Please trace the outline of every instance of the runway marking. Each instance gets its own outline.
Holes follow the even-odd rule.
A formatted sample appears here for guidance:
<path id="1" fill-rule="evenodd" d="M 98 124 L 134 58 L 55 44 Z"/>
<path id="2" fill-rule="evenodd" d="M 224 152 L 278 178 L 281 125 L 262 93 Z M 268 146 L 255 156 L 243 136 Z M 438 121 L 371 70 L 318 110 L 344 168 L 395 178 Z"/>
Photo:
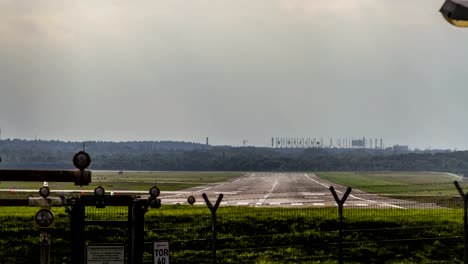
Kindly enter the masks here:
<path id="1" fill-rule="evenodd" d="M 302 195 L 307 196 L 322 196 L 326 194 L 324 193 L 317 193 L 307 192 L 303 192 Z"/>
<path id="2" fill-rule="evenodd" d="M 378 204 L 379 202 L 372 200 L 370 200 L 358 197 L 354 195 L 351 195 L 349 196 L 355 199 L 360 200 L 371 203 L 376 203 Z M 328 188 L 330 187 L 326 185 L 315 180 L 311 178 L 306 174 L 305 175 L 306 177 L 312 181 L 324 187 Z M 402 209 L 406 209 L 406 208 L 399 206 L 394 205 L 386 203 L 380 203 L 387 206 Z M 343 193 L 340 191 L 336 190 L 337 193 Z"/>
<path id="3" fill-rule="evenodd" d="M 269 205 L 281 205 L 281 203 L 279 202 L 273 202 L 269 203 Z"/>
<path id="4" fill-rule="evenodd" d="M 227 205 L 227 202 L 221 202 L 220 205 Z"/>
<path id="5" fill-rule="evenodd" d="M 305 176 L 306 177 L 310 180 L 328 189 L 330 186 L 328 186 L 313 179 L 309 177 L 307 173 L 304 174 Z"/>
<path id="6" fill-rule="evenodd" d="M 390 207 L 401 209 L 407 209 L 405 208 L 400 206 L 394 205 L 387 203 L 378 202 L 373 200 L 370 200 L 358 197 L 354 195 L 350 195 L 350 197 L 358 200 L 365 201 L 371 203 L 379 204 Z"/>
<path id="7" fill-rule="evenodd" d="M 301 206 L 304 204 L 302 203 L 291 203 L 292 206 Z"/>
<path id="8" fill-rule="evenodd" d="M 271 189 L 270 189 L 268 194 L 266 194 L 263 198 L 258 200 L 257 205 L 258 203 L 263 204 L 263 203 L 272 193 L 276 187 L 278 185 L 279 181 L 277 178 L 273 185 Z"/>
<path id="9" fill-rule="evenodd" d="M 369 205 L 367 204 L 355 204 L 355 206 L 362 207 L 366 207 Z"/>
<path id="10" fill-rule="evenodd" d="M 240 181 L 242 179 L 238 179 L 232 182 L 233 183 Z"/>
<path id="11" fill-rule="evenodd" d="M 246 202 L 238 202 L 237 205 L 247 205 L 250 203 Z"/>
<path id="12" fill-rule="evenodd" d="M 215 188 L 220 187 L 226 184 L 227 183 L 221 183 L 223 184 L 214 185 L 216 186 L 211 186 L 201 189 L 195 192 L 197 192 L 197 193 L 208 190 Z"/>
<path id="13" fill-rule="evenodd" d="M 325 204 L 323 203 L 312 203 L 313 206 L 325 206 Z"/>

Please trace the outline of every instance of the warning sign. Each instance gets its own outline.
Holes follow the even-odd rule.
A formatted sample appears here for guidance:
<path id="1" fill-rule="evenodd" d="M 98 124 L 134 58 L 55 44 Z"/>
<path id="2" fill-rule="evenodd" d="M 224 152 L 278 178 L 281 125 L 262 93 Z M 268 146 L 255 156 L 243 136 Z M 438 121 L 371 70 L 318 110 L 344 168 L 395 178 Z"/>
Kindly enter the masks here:
<path id="1" fill-rule="evenodd" d="M 87 264 L 124 264 L 125 254 L 124 244 L 94 244 L 92 245 L 87 245 Z"/>
<path id="2" fill-rule="evenodd" d="M 169 258 L 170 254 L 169 249 L 169 242 L 167 241 L 155 241 L 154 244 L 154 253 L 153 251 L 154 257 L 154 264 L 169 264 Z"/>

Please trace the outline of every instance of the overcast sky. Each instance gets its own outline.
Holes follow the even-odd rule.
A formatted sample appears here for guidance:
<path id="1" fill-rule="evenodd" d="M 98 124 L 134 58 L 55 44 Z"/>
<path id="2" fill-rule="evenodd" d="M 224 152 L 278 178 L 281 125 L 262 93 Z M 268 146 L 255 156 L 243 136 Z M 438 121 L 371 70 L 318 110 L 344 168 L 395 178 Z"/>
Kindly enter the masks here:
<path id="1" fill-rule="evenodd" d="M 371 137 L 383 138 L 386 145 L 406 144 L 410 147 L 468 149 L 468 56 L 467 52 L 468 30 L 456 28 L 446 23 L 438 11 L 444 0 L 156 0 L 140 1 L 0 0 L 0 125 L 2 138 L 81 140 L 177 140 L 201 142 L 208 136 L 211 144 L 241 145 L 244 138 L 249 145 L 270 146 L 272 137 Z"/>

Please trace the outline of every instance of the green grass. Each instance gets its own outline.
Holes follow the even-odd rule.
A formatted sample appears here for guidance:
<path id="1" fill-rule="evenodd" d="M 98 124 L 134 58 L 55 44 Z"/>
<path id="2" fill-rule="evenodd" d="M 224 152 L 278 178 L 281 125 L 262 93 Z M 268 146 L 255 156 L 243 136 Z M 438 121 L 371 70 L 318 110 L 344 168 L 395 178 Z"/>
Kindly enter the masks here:
<path id="1" fill-rule="evenodd" d="M 371 193 L 394 195 L 404 195 L 425 196 L 429 195 L 446 196 L 450 196 L 459 195 L 453 183 L 454 180 L 458 180 L 463 187 L 468 188 L 467 184 L 462 182 L 459 178 L 448 174 L 440 173 L 418 172 L 321 172 L 316 173 L 320 178 L 345 186 L 347 186 Z"/>
<path id="2" fill-rule="evenodd" d="M 219 207 L 218 212 L 218 263 L 337 263 L 338 243 L 338 212 L 336 208 L 273 208 Z M 344 208 L 344 250 L 346 263 L 397 263 L 460 262 L 463 257 L 463 213 L 458 202 L 448 209 L 416 209 L 412 210 L 386 209 Z M 170 241 L 171 253 L 171 263 L 211 263 L 211 221 L 207 206 L 163 206 L 159 209 L 151 209 L 145 216 L 146 263 L 151 263 L 151 240 L 166 239 Z M 453 185 L 454 177 L 444 174 L 403 172 L 326 172 L 317 174 L 322 178 L 338 184 L 376 193 L 385 193 L 390 195 L 417 194 L 419 198 L 428 195 L 458 195 Z M 32 207 L 0 207 L 0 263 L 29 263 L 39 257 L 38 240 L 40 231 L 33 225 L 33 217 L 38 208 Z M 94 172 L 94 183 L 87 188 L 92 189 L 100 183 L 108 190 L 114 187 L 146 190 L 155 183 L 163 190 L 182 188 L 187 186 L 220 181 L 241 175 L 241 173 L 169 172 L 125 172 L 121 175 L 116 172 Z M 63 208 L 53 208 L 56 218 L 56 227 L 50 231 L 52 235 L 52 263 L 69 263 L 71 240 L 68 215 Z M 125 225 L 120 226 L 87 226 L 85 233 L 86 242 L 128 242 Z M 104 220 L 116 213 L 119 220 L 126 218 L 126 208 L 110 207 L 99 209 L 87 207 L 87 219 Z M 67 187 L 54 183 L 50 183 L 51 188 L 75 189 L 74 184 Z M 35 183 L 37 188 L 42 184 Z"/>
<path id="3" fill-rule="evenodd" d="M 75 186 L 74 183 L 50 182 L 48 187 L 52 190 L 58 190 L 62 189 L 69 190 L 92 190 L 100 185 L 106 189 L 106 191 L 131 190 L 146 191 L 155 184 L 163 191 L 171 191 L 180 190 L 214 182 L 219 182 L 238 177 L 244 174 L 243 172 L 153 172 L 147 172 L 125 171 L 121 174 L 116 171 L 92 171 L 92 183 L 88 186 Z M 0 189 L 35 189 L 39 190 L 43 183 L 41 182 L 0 182 Z M 26 194 L 2 193 L 0 198 L 14 198 L 19 196 L 24 197 L 30 194 Z M 37 192 L 32 193 L 37 195 Z"/>
<path id="4" fill-rule="evenodd" d="M 218 229 L 217 254 L 219 263 L 338 263 L 338 212 L 336 208 L 270 208 L 220 207 L 217 215 Z M 460 262 L 463 257 L 463 215 L 461 209 L 430 209 L 422 210 L 378 209 L 348 209 L 344 209 L 344 263 L 417 263 L 451 261 Z M 160 210 L 152 209 L 145 215 L 145 263 L 151 263 L 151 241 L 161 239 L 170 240 L 171 256 L 171 263 L 211 263 L 211 220 L 209 210 L 204 206 L 163 206 Z M 39 258 L 38 239 L 40 231 L 32 225 L 32 217 L 38 208 L 2 208 L 0 219 L 2 226 L 0 230 L 0 263 L 28 263 Z M 56 228 L 50 231 L 52 235 L 52 263 L 68 263 L 71 245 L 68 216 L 62 208 L 53 208 L 57 219 Z M 121 227 L 107 226 L 87 226 L 84 236 L 87 242 L 128 242 L 125 225 Z M 107 211 L 107 209 L 92 209 L 86 212 L 94 219 L 109 219 L 100 210 Z"/>

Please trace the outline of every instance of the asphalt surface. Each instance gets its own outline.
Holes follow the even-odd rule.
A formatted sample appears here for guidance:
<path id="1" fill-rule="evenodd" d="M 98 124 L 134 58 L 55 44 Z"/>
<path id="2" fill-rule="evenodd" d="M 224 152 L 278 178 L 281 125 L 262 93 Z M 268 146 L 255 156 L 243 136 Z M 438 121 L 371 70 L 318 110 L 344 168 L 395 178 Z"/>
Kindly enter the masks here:
<path id="1" fill-rule="evenodd" d="M 204 192 L 213 205 L 220 194 L 224 196 L 219 206 L 279 207 L 336 207 L 337 203 L 330 190 L 330 186 L 334 187 L 338 198 L 341 199 L 348 188 L 326 181 L 313 174 L 301 173 L 249 173 L 240 177 L 221 182 L 203 185 L 179 191 L 162 191 L 159 197 L 163 205 L 180 204 L 188 204 L 188 197 L 195 197 L 195 205 L 206 205 L 202 196 Z M 394 199 L 364 192 L 357 189 L 353 189 L 344 203 L 344 207 L 381 208 L 396 208 L 400 209 L 421 208 L 433 208 L 438 206 L 431 204 L 424 204 L 403 200 Z M 148 197 L 148 191 L 106 191 L 106 195 L 135 194 L 144 198 Z M 66 195 L 73 194 L 91 194 L 94 190 L 51 190 L 53 193 Z M 37 190 L 0 189 L 0 191 L 11 192 L 37 192 Z"/>
<path id="2" fill-rule="evenodd" d="M 213 204 L 222 192 L 223 196 L 220 206 L 240 206 L 263 207 L 332 207 L 337 205 L 336 201 L 329 188 L 332 185 L 336 191 L 338 197 L 340 200 L 348 188 L 321 179 L 314 174 L 300 173 L 250 173 L 228 181 L 210 184 L 188 189 L 178 192 L 162 192 L 161 199 L 163 204 L 187 204 L 187 197 L 194 196 L 196 201 L 194 205 L 203 205 L 205 204 L 202 194 L 205 193 Z M 353 189 L 343 206 L 381 208 L 397 208 L 404 209 L 415 206 L 411 202 L 388 198 L 366 193 L 359 190 Z"/>

